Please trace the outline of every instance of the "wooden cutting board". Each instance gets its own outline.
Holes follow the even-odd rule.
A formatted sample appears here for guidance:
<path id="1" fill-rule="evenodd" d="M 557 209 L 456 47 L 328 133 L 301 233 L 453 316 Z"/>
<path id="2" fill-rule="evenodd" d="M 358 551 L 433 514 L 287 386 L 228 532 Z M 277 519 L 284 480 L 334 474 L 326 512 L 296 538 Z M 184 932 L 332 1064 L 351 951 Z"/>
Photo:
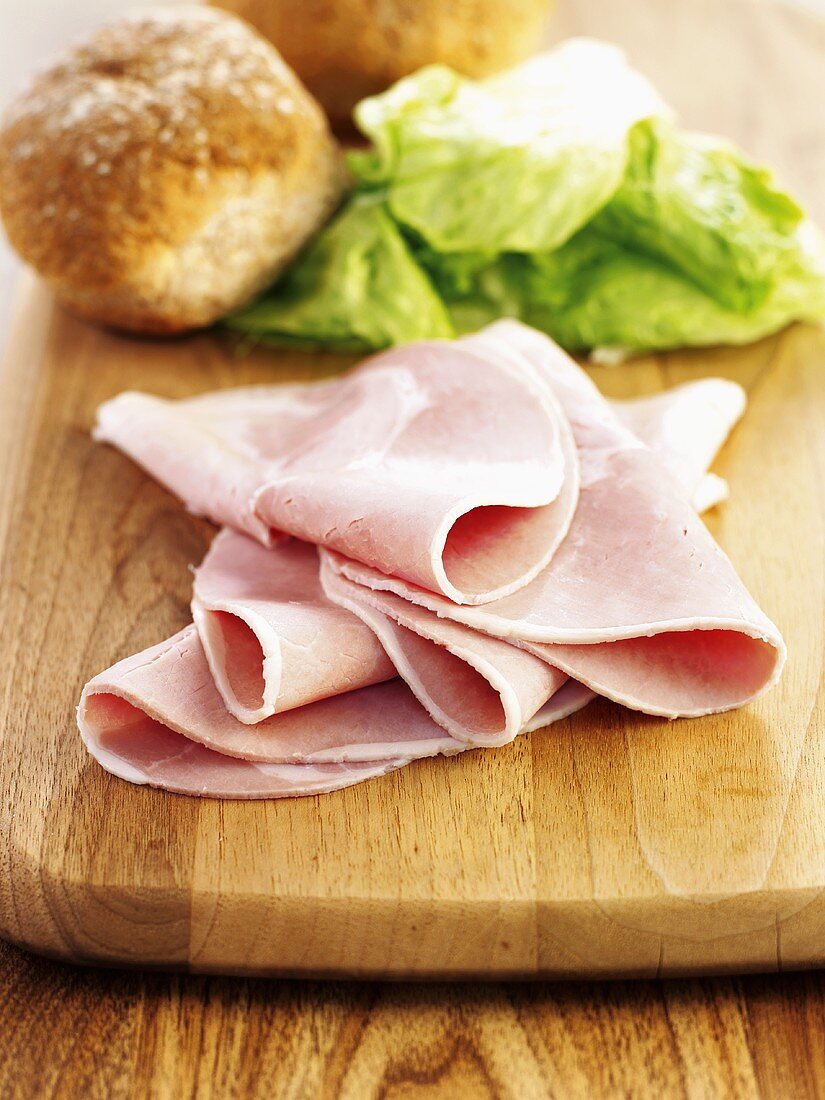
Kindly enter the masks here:
<path id="1" fill-rule="evenodd" d="M 610 396 L 650 393 L 687 379 L 716 373 L 740 381 L 750 392 L 750 410 L 716 467 L 731 483 L 732 498 L 709 522 L 760 602 L 785 632 L 791 656 L 781 685 L 756 704 L 734 714 L 669 724 L 599 702 L 573 718 L 501 749 L 418 763 L 385 778 L 325 797 L 266 803 L 198 801 L 131 786 L 107 775 L 87 757 L 74 727 L 74 708 L 84 680 L 116 660 L 167 636 L 188 621 L 189 564 L 200 561 L 212 532 L 122 456 L 89 440 L 95 406 L 126 387 L 179 396 L 235 384 L 320 377 L 342 368 L 341 358 L 264 352 L 238 359 L 214 336 L 161 344 L 107 336 L 64 315 L 39 285 L 25 282 L 0 385 L 0 730 L 0 934 L 34 950 L 76 961 L 184 967 L 200 971 L 378 976 L 529 976 L 646 975 L 796 967 L 825 963 L 825 712 L 822 683 L 825 610 L 825 334 L 800 327 L 750 348 L 652 357 L 593 375 Z M 691 123 L 728 133 L 781 169 L 824 223 L 825 108 L 822 95 L 825 37 L 817 24 L 789 9 L 760 5 L 634 0 L 633 5 L 570 3 L 558 13 L 555 36 L 581 30 L 621 41 Z"/>

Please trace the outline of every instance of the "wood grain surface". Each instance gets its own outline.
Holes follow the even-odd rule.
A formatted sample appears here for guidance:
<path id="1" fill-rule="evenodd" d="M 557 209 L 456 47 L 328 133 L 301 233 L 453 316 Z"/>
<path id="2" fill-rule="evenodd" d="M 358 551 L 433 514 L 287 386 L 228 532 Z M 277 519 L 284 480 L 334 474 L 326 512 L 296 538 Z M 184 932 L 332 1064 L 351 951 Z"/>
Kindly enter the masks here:
<path id="1" fill-rule="evenodd" d="M 6 939 L 73 960 L 182 967 L 197 971 L 378 976 L 612 976 L 786 969 L 825 962 L 825 723 L 822 696 L 825 522 L 825 335 L 800 327 L 750 348 L 652 357 L 594 376 L 612 396 L 648 393 L 698 375 L 719 374 L 739 380 L 750 392 L 749 414 L 717 466 L 734 493 L 711 525 L 759 600 L 785 631 L 791 656 L 781 686 L 753 706 L 730 715 L 668 725 L 601 702 L 570 720 L 499 750 L 419 763 L 378 781 L 320 798 L 265 803 L 201 802 L 131 786 L 109 776 L 87 757 L 74 728 L 73 711 L 83 681 L 102 667 L 166 636 L 188 620 L 189 564 L 201 559 L 211 532 L 120 454 L 90 442 L 89 429 L 97 404 L 127 387 L 176 396 L 232 384 L 318 377 L 342 368 L 339 358 L 262 352 L 239 359 L 213 335 L 168 344 L 107 336 L 62 314 L 39 285 L 26 286 L 2 377 L 0 498 L 2 691 L 0 930 Z M 597 30 L 622 42 L 691 121 L 732 133 L 755 154 L 779 164 L 801 189 L 825 175 L 821 66 L 825 50 L 820 30 L 784 8 L 636 1 L 617 16 L 611 6 L 580 3 L 562 9 L 556 31 Z M 666 67 L 654 46 L 668 28 L 674 43 Z"/>
<path id="2" fill-rule="evenodd" d="M 392 1100 L 522 1100 L 650 1097 L 659 1100 L 747 1100 L 752 1097 L 798 1100 L 825 1096 L 825 977 L 820 973 L 731 979 L 595 984 L 406 985 L 231 979 L 90 971 L 51 963 L 0 944 L 0 1020 L 0 1094 L 11 1100 L 126 1100 L 194 1098 Z"/>

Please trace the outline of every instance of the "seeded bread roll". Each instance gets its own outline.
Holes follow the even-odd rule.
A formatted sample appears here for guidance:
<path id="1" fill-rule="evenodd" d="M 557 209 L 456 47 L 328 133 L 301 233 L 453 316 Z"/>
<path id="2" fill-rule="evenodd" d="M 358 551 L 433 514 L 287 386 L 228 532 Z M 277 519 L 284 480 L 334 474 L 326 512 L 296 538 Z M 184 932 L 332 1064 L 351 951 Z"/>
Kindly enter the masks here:
<path id="1" fill-rule="evenodd" d="M 8 109 L 0 127 L 0 211 L 12 246 L 45 278 L 66 307 L 85 318 L 115 328 L 153 334 L 171 334 L 207 326 L 243 303 L 270 282 L 332 211 L 340 195 L 343 178 L 341 156 L 321 110 L 273 47 L 241 20 L 207 7 L 146 8 L 107 26 L 41 73 Z"/>
<path id="2" fill-rule="evenodd" d="M 429 63 L 442 62 L 469 76 L 481 77 L 511 66 L 539 48 L 552 0 L 211 0 L 218 6 L 242 16 L 273 42 L 338 126 L 347 121 L 357 100 L 385 89 L 394 81 Z"/>

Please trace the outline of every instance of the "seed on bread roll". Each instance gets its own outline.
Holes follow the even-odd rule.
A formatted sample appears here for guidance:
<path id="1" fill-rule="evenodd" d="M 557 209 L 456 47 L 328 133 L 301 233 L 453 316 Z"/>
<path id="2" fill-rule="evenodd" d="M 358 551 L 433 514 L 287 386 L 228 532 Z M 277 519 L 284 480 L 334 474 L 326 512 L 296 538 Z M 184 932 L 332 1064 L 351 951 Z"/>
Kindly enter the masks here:
<path id="1" fill-rule="evenodd" d="M 171 334 L 209 325 L 249 299 L 273 279 L 332 211 L 340 196 L 343 177 L 341 156 L 320 108 L 272 46 L 241 20 L 205 6 L 142 9 L 105 27 L 40 74 L 10 106 L 0 124 L 0 210 L 11 245 L 49 282 L 59 299 L 74 312 L 99 324 L 142 333 Z"/>
<path id="2" fill-rule="evenodd" d="M 269 38 L 338 125 L 346 121 L 358 99 L 382 91 L 398 79 L 429 63 L 442 62 L 469 76 L 480 77 L 507 68 L 538 49 L 552 0 L 212 0 L 216 5 L 242 16 Z"/>

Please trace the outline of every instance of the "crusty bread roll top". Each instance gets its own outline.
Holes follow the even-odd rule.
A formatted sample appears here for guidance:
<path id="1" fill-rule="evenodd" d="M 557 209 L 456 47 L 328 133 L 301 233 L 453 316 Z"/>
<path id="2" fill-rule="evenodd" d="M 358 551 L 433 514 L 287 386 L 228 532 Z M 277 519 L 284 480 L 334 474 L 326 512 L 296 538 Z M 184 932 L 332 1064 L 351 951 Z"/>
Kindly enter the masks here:
<path id="1" fill-rule="evenodd" d="M 207 325 L 243 303 L 270 282 L 329 214 L 339 198 L 342 180 L 340 154 L 320 109 L 273 47 L 240 20 L 206 7 L 150 8 L 110 24 L 39 75 L 9 108 L 0 128 L 0 209 L 11 244 L 44 276 L 64 303 L 82 316 L 115 327 L 150 333 L 172 333 Z"/>

